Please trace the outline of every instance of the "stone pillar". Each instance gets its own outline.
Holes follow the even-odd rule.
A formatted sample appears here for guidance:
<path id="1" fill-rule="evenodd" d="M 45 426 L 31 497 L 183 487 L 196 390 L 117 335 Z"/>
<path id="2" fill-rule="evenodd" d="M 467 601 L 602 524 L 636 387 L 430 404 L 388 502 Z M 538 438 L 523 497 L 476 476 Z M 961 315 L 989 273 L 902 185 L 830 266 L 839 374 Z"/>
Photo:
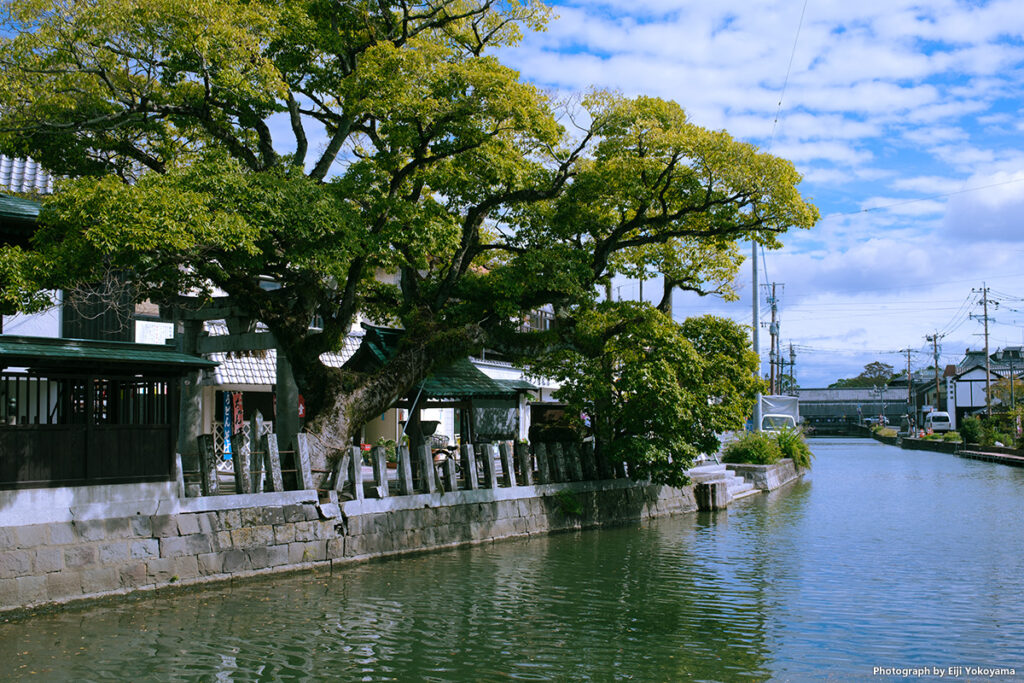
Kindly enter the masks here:
<path id="1" fill-rule="evenodd" d="M 582 444 L 581 453 L 581 460 L 583 467 L 583 472 L 585 480 L 591 481 L 598 480 L 600 477 L 595 459 L 595 450 L 593 441 L 586 441 Z"/>
<path id="2" fill-rule="evenodd" d="M 387 472 L 386 453 L 384 446 L 375 446 L 371 452 L 375 490 L 375 495 L 379 498 L 385 498 L 389 496 Z"/>
<path id="3" fill-rule="evenodd" d="M 296 478 L 302 490 L 311 490 L 315 488 L 312 475 L 310 451 L 307 434 L 303 433 L 298 433 L 295 437 L 294 441 L 295 445 L 294 462 L 297 470 L 296 474 Z"/>
<path id="4" fill-rule="evenodd" d="M 506 487 L 515 487 L 517 484 L 515 472 L 515 467 L 512 452 L 509 443 L 504 441 L 499 444 L 499 449 L 502 468 L 502 485 Z"/>
<path id="5" fill-rule="evenodd" d="M 202 370 L 194 370 L 183 375 L 180 383 L 178 432 L 176 449 L 182 456 L 186 467 L 195 462 L 202 471 L 202 464 L 199 460 L 200 455 L 198 438 L 202 433 Z M 181 352 L 193 355 L 197 353 L 197 340 L 202 327 L 202 321 L 186 320 L 180 322 L 183 331 L 176 339 L 176 346 Z"/>
<path id="6" fill-rule="evenodd" d="M 413 484 L 411 455 L 408 447 L 404 445 L 398 447 L 397 455 L 398 461 L 397 475 L 398 473 L 397 486 L 400 495 L 411 495 L 414 491 Z"/>
<path id="7" fill-rule="evenodd" d="M 251 454 L 251 445 L 250 436 L 243 428 L 231 436 L 232 450 L 232 459 L 237 493 L 243 494 L 252 493 Z"/>
<path id="8" fill-rule="evenodd" d="M 291 443 L 300 430 L 300 419 L 298 415 L 298 389 L 295 382 L 291 366 L 284 354 L 279 348 L 276 352 L 276 383 L 275 388 L 276 400 L 275 431 L 278 435 L 280 443 Z"/>
<path id="9" fill-rule="evenodd" d="M 443 463 L 444 485 L 445 492 L 457 491 L 457 482 L 456 465 L 454 457 L 448 456 Z"/>
<path id="10" fill-rule="evenodd" d="M 614 473 L 616 478 L 623 479 L 627 478 L 627 474 L 626 463 L 621 460 L 617 460 L 613 463 L 613 467 Z"/>
<path id="11" fill-rule="evenodd" d="M 463 443 L 460 448 L 463 474 L 466 484 L 467 490 L 475 490 L 479 488 L 476 458 L 473 444 Z"/>
<path id="12" fill-rule="evenodd" d="M 570 442 L 565 445 L 565 452 L 570 476 L 572 481 L 583 481 L 583 475 L 581 456 L 581 450 L 578 443 L 574 442 Z"/>
<path id="13" fill-rule="evenodd" d="M 547 484 L 551 482 L 550 474 L 548 452 L 547 445 L 543 442 L 537 442 L 534 446 L 535 455 L 537 460 L 537 480 L 539 484 Z"/>
<path id="14" fill-rule="evenodd" d="M 565 462 L 562 444 L 559 442 L 554 442 L 550 444 L 550 457 L 552 468 L 552 482 L 561 483 L 567 481 Z"/>
<path id="15" fill-rule="evenodd" d="M 484 478 L 483 487 L 493 489 L 498 487 L 497 475 L 495 465 L 495 459 L 497 455 L 497 447 L 493 444 L 485 444 L 481 446 L 483 451 L 482 458 L 484 473 Z"/>
<path id="16" fill-rule="evenodd" d="M 362 472 L 362 449 L 358 446 L 354 446 L 350 448 L 351 455 L 349 473 L 348 477 L 352 484 L 353 496 L 354 500 L 362 500 L 364 497 L 364 492 Z"/>
<path id="17" fill-rule="evenodd" d="M 266 472 L 264 470 L 264 454 L 261 450 L 263 426 L 264 422 L 261 412 L 257 411 L 250 421 L 250 464 L 251 482 L 250 491 L 256 493 L 263 492 L 265 487 Z"/>
<path id="18" fill-rule="evenodd" d="M 283 477 L 281 469 L 280 457 L 277 434 L 273 433 L 267 433 L 260 440 L 261 445 L 260 449 L 263 453 L 264 472 L 269 472 L 269 481 L 273 491 L 279 492 L 284 490 Z"/>
<path id="19" fill-rule="evenodd" d="M 334 489 L 336 493 L 343 494 L 344 490 L 348 483 L 352 457 L 351 452 L 343 449 L 335 468 L 335 482 Z"/>
<path id="20" fill-rule="evenodd" d="M 217 495 L 219 488 L 219 482 L 217 474 L 218 458 L 215 449 L 213 434 L 201 434 L 197 439 L 198 450 L 200 455 L 201 483 L 202 495 Z"/>
<path id="21" fill-rule="evenodd" d="M 436 482 L 436 474 L 434 469 L 433 458 L 430 446 L 425 444 L 419 447 L 419 458 L 421 473 L 421 488 L 427 493 L 435 493 L 437 489 Z"/>
<path id="22" fill-rule="evenodd" d="M 521 485 L 532 486 L 534 482 L 533 473 L 532 460 L 528 444 L 519 442 L 515 444 L 515 453 L 522 479 Z"/>

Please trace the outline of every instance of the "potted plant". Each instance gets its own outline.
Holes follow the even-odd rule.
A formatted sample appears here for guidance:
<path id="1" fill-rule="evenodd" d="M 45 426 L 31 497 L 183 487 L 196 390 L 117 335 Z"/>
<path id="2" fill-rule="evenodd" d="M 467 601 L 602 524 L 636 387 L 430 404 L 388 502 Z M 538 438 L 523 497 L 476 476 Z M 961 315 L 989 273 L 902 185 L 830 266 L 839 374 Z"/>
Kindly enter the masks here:
<path id="1" fill-rule="evenodd" d="M 388 469 L 397 469 L 397 445 L 395 441 L 391 439 L 385 439 L 382 437 L 377 440 L 376 445 L 385 448 L 385 453 L 386 465 Z"/>

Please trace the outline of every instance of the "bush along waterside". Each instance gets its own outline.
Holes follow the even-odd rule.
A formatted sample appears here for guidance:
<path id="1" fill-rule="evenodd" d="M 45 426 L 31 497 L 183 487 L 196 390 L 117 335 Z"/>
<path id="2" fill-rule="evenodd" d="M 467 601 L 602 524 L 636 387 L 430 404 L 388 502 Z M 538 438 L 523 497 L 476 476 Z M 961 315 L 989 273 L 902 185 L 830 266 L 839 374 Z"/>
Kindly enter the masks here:
<path id="1" fill-rule="evenodd" d="M 802 432 L 798 429 L 786 428 L 776 432 L 747 432 L 725 447 L 722 460 L 727 463 L 774 464 L 784 458 L 791 458 L 798 467 L 809 468 L 813 456 L 805 441 Z"/>

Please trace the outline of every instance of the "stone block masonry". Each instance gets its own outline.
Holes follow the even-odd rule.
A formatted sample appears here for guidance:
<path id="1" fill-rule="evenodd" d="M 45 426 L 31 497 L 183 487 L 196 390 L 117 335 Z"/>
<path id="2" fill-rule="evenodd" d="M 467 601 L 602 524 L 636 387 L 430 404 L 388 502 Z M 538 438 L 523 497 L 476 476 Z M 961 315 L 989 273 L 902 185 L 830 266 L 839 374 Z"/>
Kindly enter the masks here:
<path id="1" fill-rule="evenodd" d="M 298 491 L 160 500 L 149 513 L 0 527 L 0 613 L 4 613 L 182 585 L 188 585 L 365 560 L 378 557 L 530 535 L 629 523 L 652 517 L 697 510 L 693 487 L 677 489 L 618 479 L 411 495 L 372 499 L 319 501 L 313 491 Z"/>

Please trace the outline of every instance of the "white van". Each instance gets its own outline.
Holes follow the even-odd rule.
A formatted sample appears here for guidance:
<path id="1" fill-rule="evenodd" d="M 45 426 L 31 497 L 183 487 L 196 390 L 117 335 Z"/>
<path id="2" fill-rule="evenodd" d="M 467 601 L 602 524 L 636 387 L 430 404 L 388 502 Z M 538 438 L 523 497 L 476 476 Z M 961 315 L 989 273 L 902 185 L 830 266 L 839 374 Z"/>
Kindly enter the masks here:
<path id="1" fill-rule="evenodd" d="M 948 412 L 938 411 L 932 411 L 926 415 L 924 423 L 924 428 L 926 432 L 948 432 L 952 430 L 952 426 Z"/>

